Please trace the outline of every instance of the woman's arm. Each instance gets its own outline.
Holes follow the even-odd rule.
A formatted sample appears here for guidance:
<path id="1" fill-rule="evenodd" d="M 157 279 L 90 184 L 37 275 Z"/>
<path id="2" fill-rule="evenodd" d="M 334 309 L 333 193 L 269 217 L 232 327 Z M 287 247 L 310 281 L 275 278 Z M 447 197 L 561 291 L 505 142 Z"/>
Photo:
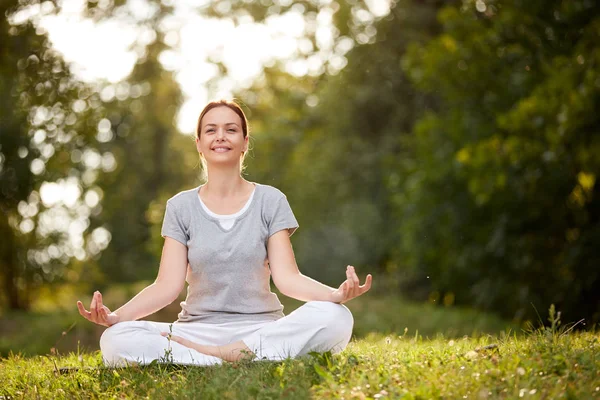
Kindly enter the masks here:
<path id="1" fill-rule="evenodd" d="M 353 266 L 348 266 L 346 270 L 346 279 L 337 289 L 330 287 L 300 273 L 297 266 L 290 240 L 288 230 L 283 230 L 274 234 L 268 239 L 267 248 L 269 263 L 273 280 L 277 288 L 285 295 L 303 301 L 312 301 L 317 300 L 343 303 L 368 291 L 371 286 L 372 278 L 369 274 L 364 285 L 359 285 L 359 280 Z"/>
<path id="2" fill-rule="evenodd" d="M 113 312 L 103 305 L 101 292 L 95 292 L 90 307 L 90 311 L 85 310 L 81 301 L 77 303 L 80 314 L 90 321 L 107 326 L 120 322 L 142 318 L 159 310 L 173 302 L 184 287 L 188 261 L 187 247 L 176 240 L 166 236 L 162 254 L 158 275 L 155 282 L 145 288 L 129 301 L 117 310 Z"/>

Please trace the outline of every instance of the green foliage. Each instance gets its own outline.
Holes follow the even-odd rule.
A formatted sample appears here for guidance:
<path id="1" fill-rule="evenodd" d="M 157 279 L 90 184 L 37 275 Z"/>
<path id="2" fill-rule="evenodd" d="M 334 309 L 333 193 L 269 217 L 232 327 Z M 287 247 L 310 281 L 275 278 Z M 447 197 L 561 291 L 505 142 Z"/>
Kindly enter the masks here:
<path id="1" fill-rule="evenodd" d="M 544 324 L 540 318 L 539 327 L 535 328 L 532 322 L 526 324 L 525 332 L 530 336 L 534 336 L 540 339 L 539 343 L 544 345 L 549 352 L 553 352 L 562 337 L 567 335 L 580 325 L 585 320 L 581 320 L 576 322 L 563 325 L 561 319 L 561 312 L 556 310 L 555 306 L 553 303 L 548 310 L 548 316 L 547 320 L 549 325 Z"/>
<path id="2" fill-rule="evenodd" d="M 0 141 L 0 232 L 3 239 L 0 243 L 0 308 L 29 309 L 34 300 L 50 286 L 66 282 L 101 288 L 109 281 L 134 281 L 155 276 L 160 258 L 160 228 L 166 199 L 197 177 L 193 144 L 189 137 L 178 134 L 173 123 L 180 101 L 180 88 L 158 61 L 158 56 L 164 48 L 161 35 L 149 46 L 126 81 L 113 84 L 105 82 L 86 84 L 77 81 L 59 53 L 52 49 L 46 36 L 33 20 L 17 25 L 9 24 L 11 16 L 24 8 L 36 6 L 37 1 L 6 2 L 0 9 L 7 17 L 0 25 L 0 87 L 4 94 L 0 115 L 2 130 Z M 66 180 L 77 184 L 82 194 L 76 206 L 47 205 L 41 201 L 40 188 L 46 182 Z M 81 249 L 75 251 L 69 241 L 67 215 L 83 228 Z M 90 13 L 96 18 L 106 18 L 120 5 L 117 1 L 99 10 L 91 4 Z M 110 246 L 96 244 L 93 233 L 100 226 L 108 231 Z M 61 222 L 56 231 L 44 232 L 40 225 L 49 224 L 49 218 Z M 100 198 L 96 206 L 86 206 L 88 193 Z M 147 28 L 155 30 L 159 20 L 138 21 Z M 33 172 L 33 163 L 43 163 L 42 172 Z M 161 7 L 160 18 L 169 11 L 168 7 Z M 94 167 L 90 159 L 101 160 Z"/>
<path id="3" fill-rule="evenodd" d="M 94 282 L 104 288 L 112 282 L 132 282 L 156 277 L 164 239 L 159 235 L 167 199 L 183 189 L 193 186 L 198 180 L 198 170 L 192 169 L 198 162 L 192 137 L 178 133 L 174 124 L 177 110 L 181 103 L 181 92 L 171 73 L 163 70 L 157 56 L 166 48 L 159 39 L 147 47 L 147 57 L 139 60 L 126 82 L 108 86 L 118 89 L 122 87 L 145 88 L 141 96 L 131 95 L 125 99 L 114 98 L 106 103 L 112 130 L 116 133 L 111 141 L 105 144 L 115 156 L 117 167 L 112 173 L 99 180 L 98 184 L 107 195 L 104 200 L 102 212 L 97 218 L 98 223 L 103 223 L 111 233 L 111 245 L 103 251 L 98 263 L 103 276 Z"/>
<path id="4" fill-rule="evenodd" d="M 569 317 L 599 320 L 600 286 L 599 254 L 595 249 L 600 241 L 600 187 L 596 179 L 600 171 L 598 130 L 600 123 L 597 112 L 600 90 L 597 64 L 600 59 L 597 42 L 600 25 L 600 9 L 595 2 L 500 2 L 486 2 L 485 12 L 477 11 L 474 1 L 444 8 L 439 14 L 443 31 L 425 46 L 412 45 L 403 60 L 403 66 L 419 90 L 436 95 L 441 101 L 420 118 L 410 140 L 411 156 L 397 163 L 402 178 L 392 188 L 402 239 L 400 251 L 418 281 L 429 275 L 431 288 L 440 293 L 452 293 L 456 301 L 499 311 L 508 317 L 531 318 L 534 305 L 557 303 Z"/>
<path id="5" fill-rule="evenodd" d="M 27 309 L 35 298 L 41 286 L 50 282 L 68 280 L 79 273 L 83 267 L 68 244 L 66 218 L 80 218 L 84 228 L 83 240 L 89 240 L 90 232 L 85 230 L 90 211 L 69 207 L 58 207 L 54 209 L 41 201 L 40 188 L 44 182 L 55 182 L 61 179 L 78 181 L 85 175 L 103 173 L 87 166 L 82 157 L 83 152 L 92 152 L 100 157 L 98 142 L 94 138 L 99 121 L 104 115 L 100 99 L 91 86 L 77 81 L 58 52 L 51 48 L 48 38 L 29 21 L 14 25 L 9 22 L 14 13 L 31 5 L 28 1 L 4 1 L 0 7 L 2 18 L 0 25 L 0 90 L 3 95 L 0 101 L 0 190 L 0 252 L 0 306 L 13 309 Z M 92 179 L 80 186 L 81 191 L 94 190 Z M 44 219 L 46 232 L 38 231 Z"/>

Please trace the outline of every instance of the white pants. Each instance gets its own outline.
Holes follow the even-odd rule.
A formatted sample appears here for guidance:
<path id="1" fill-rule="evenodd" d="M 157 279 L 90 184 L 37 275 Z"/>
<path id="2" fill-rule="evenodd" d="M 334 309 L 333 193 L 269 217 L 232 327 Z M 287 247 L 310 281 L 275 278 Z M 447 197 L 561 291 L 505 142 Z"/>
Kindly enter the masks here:
<path id="1" fill-rule="evenodd" d="M 303 305 L 288 315 L 275 321 L 257 323 L 245 321 L 211 324 L 195 322 L 172 323 L 172 334 L 188 339 L 199 344 L 219 346 L 229 344 L 241 340 L 256 356 L 255 360 L 279 360 L 304 355 L 313 351 L 330 351 L 336 353 L 344 349 L 350 340 L 353 326 L 353 318 L 351 312 L 344 305 L 323 301 L 311 301 Z M 210 365 L 222 363 L 222 359 L 204 354 L 167 339 L 160 332 L 169 332 L 170 323 L 146 321 L 125 321 L 107 328 L 101 336 L 100 345 L 104 363 L 110 366 L 121 366 L 130 363 L 146 364 L 156 359 L 181 364 Z"/>

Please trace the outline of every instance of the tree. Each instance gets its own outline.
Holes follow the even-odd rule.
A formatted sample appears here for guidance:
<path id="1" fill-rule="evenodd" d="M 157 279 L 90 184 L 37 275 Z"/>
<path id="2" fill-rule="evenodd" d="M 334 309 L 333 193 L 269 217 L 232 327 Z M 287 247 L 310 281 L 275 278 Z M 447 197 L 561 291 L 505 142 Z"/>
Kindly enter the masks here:
<path id="1" fill-rule="evenodd" d="M 199 176 L 197 155 L 192 137 L 180 134 L 174 124 L 176 114 L 181 103 L 181 91 L 171 72 L 166 70 L 159 61 L 159 54 L 167 48 L 158 27 L 161 18 L 169 12 L 164 6 L 152 19 L 143 22 L 151 32 L 156 32 L 156 39 L 145 50 L 145 56 L 139 59 L 132 72 L 125 81 L 104 87 L 112 96 L 106 95 L 107 123 L 110 127 L 111 139 L 104 145 L 115 155 L 116 169 L 97 183 L 110 196 L 104 200 L 102 214 L 97 217 L 98 223 L 104 223 L 111 234 L 111 245 L 103 251 L 97 260 L 103 275 L 97 283 L 128 282 L 154 278 L 158 269 L 163 239 L 159 233 L 167 199 L 179 191 L 192 186 Z M 118 91 L 123 92 L 120 99 L 114 96 Z"/>
<path id="2" fill-rule="evenodd" d="M 101 157 L 94 139 L 102 112 L 98 96 L 93 93 L 92 88 L 77 81 L 59 54 L 52 49 L 44 32 L 35 26 L 31 19 L 22 19 L 23 15 L 33 11 L 44 12 L 48 7 L 41 7 L 37 2 L 11 1 L 2 3 L 0 10 L 7 18 L 0 21 L 0 87 L 3 94 L 0 107 L 0 238 L 0 276 L 4 305 L 12 309 L 27 309 L 41 284 L 67 276 L 68 271 L 63 267 L 76 257 L 71 270 L 76 274 L 87 254 L 83 248 L 83 241 L 93 242 L 100 247 L 106 244 L 105 230 L 88 231 L 89 216 L 97 202 L 93 179 L 82 183 L 81 178 L 88 174 L 95 174 L 100 167 L 88 165 L 89 157 Z M 67 203 L 44 197 L 46 193 L 57 193 L 60 184 L 67 184 L 71 194 Z"/>
<path id="3" fill-rule="evenodd" d="M 532 303 L 540 310 L 555 302 L 573 320 L 584 316 L 593 321 L 600 319 L 600 274 L 598 253 L 594 250 L 600 241 L 599 221 L 600 187 L 596 181 L 600 168 L 598 156 L 600 120 L 595 111 L 599 103 L 598 70 L 599 51 L 596 45 L 600 24 L 600 9 L 596 3 L 583 1 L 517 2 L 486 1 L 447 7 L 439 14 L 444 31 L 425 47 L 413 46 L 404 61 L 405 68 L 419 89 L 439 95 L 441 102 L 438 107 L 432 107 L 416 126 L 411 144 L 415 156 L 399 166 L 407 178 L 396 186 L 396 208 L 403 221 L 398 230 L 403 236 L 402 249 L 419 277 L 430 276 L 433 289 L 439 294 L 486 309 L 496 310 L 509 317 L 526 318 L 535 315 Z"/>

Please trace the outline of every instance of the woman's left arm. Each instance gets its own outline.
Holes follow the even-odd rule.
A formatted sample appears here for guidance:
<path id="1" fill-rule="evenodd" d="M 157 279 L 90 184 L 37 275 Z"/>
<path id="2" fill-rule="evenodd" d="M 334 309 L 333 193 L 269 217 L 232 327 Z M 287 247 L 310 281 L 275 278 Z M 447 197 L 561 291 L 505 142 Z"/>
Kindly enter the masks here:
<path id="1" fill-rule="evenodd" d="M 346 279 L 337 289 L 330 287 L 300 273 L 296 263 L 288 231 L 284 229 L 272 235 L 268 240 L 267 247 L 268 259 L 273 280 L 276 286 L 282 294 L 303 301 L 329 301 L 337 303 L 343 303 L 366 292 L 371 288 L 372 276 L 368 274 L 365 282 L 362 286 L 353 266 L 346 266 Z"/>

